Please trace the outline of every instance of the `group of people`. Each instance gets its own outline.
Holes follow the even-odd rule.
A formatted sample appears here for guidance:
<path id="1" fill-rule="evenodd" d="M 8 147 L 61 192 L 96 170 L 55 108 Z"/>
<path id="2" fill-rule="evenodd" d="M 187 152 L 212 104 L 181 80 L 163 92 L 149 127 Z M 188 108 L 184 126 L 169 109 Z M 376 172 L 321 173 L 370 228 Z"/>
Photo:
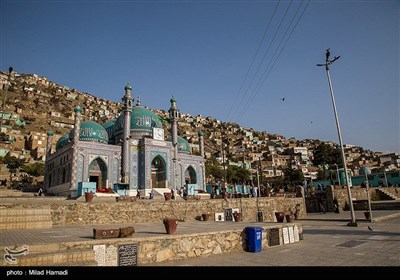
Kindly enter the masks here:
<path id="1" fill-rule="evenodd" d="M 178 195 L 182 197 L 182 198 L 186 200 L 188 195 L 187 192 L 186 188 L 183 186 L 179 189 L 178 194 Z"/>

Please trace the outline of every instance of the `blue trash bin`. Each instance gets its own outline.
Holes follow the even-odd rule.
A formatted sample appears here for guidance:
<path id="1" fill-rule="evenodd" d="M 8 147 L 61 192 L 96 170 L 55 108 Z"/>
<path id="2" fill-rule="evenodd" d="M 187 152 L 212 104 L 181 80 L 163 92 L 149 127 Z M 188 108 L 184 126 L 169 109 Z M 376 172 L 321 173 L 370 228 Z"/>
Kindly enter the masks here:
<path id="1" fill-rule="evenodd" d="M 260 227 L 246 227 L 247 239 L 248 250 L 251 252 L 260 252 L 262 247 L 262 228 Z"/>

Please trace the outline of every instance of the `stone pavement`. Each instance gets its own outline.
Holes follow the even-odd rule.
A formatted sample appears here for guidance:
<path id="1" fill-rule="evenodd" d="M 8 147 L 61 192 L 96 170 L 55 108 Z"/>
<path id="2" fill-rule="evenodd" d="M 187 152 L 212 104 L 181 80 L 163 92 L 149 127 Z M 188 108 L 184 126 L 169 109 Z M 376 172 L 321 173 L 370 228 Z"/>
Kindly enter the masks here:
<path id="1" fill-rule="evenodd" d="M 0 231 L 0 248 L 4 246 L 12 246 L 18 244 L 29 244 L 52 243 L 79 241 L 88 241 L 93 240 L 93 228 L 115 228 L 132 226 L 136 229 L 135 237 L 147 237 L 165 235 L 165 227 L 160 221 L 159 223 L 140 223 L 118 224 L 86 225 L 74 225 L 54 226 L 51 228 L 44 229 L 10 230 Z M 191 222 L 179 222 L 177 230 L 178 234 L 189 234 L 201 232 L 209 232 L 225 230 L 230 230 L 244 228 L 248 226 L 254 226 L 267 225 L 276 223 L 236 222 L 195 221 Z M 317 221 L 333 222 L 331 221 L 341 222 L 340 224 L 344 225 L 351 219 L 348 210 L 339 214 L 331 213 L 322 214 L 318 213 L 309 213 L 305 219 L 296 220 L 296 222 L 304 225 L 311 224 L 321 224 L 312 222 Z M 384 220 L 387 218 L 400 217 L 400 211 L 394 210 L 380 210 L 378 211 L 373 211 L 373 219 L 377 221 Z M 363 211 L 355 211 L 357 221 L 361 221 L 360 226 L 365 225 L 366 221 L 364 216 Z"/>
<path id="2" fill-rule="evenodd" d="M 298 243 L 268 248 L 263 248 L 262 252 L 258 253 L 241 252 L 204 257 L 191 258 L 172 262 L 154 263 L 149 266 L 400 266 L 400 211 L 393 210 L 387 211 L 373 211 L 374 223 L 367 222 L 362 211 L 356 211 L 356 218 L 359 223 L 359 227 L 351 227 L 345 226 L 350 219 L 350 212 L 319 214 L 321 213 L 312 213 L 305 219 L 295 221 L 303 225 L 304 235 L 304 240 Z M 57 243 L 76 241 L 93 241 L 93 228 L 115 228 L 127 226 L 134 226 L 136 230 L 135 237 L 143 238 L 162 235 L 166 235 L 163 223 L 154 223 L 117 224 L 109 225 L 83 225 L 56 226 L 50 229 L 10 230 L 0 232 L 0 247 L 27 244 L 31 245 L 40 244 L 47 246 Z M 244 228 L 248 226 L 266 225 L 270 223 L 240 222 L 211 222 L 196 221 L 192 222 L 178 222 L 177 234 L 185 234 Z M 368 230 L 368 224 L 373 230 Z"/>
<path id="3" fill-rule="evenodd" d="M 303 226 L 304 233 L 304 240 L 298 243 L 262 249 L 260 253 L 241 252 L 197 258 L 153 264 L 153 266 L 226 266 L 230 267 L 245 266 L 275 267 L 282 266 L 364 266 L 400 266 L 400 217 L 399 213 L 389 213 L 396 214 L 397 218 L 390 219 L 375 223 L 359 222 L 358 227 L 350 227 L 346 225 L 348 221 L 329 220 L 330 214 L 309 214 L 310 220 L 304 220 L 300 221 Z M 383 218 L 382 213 L 376 213 L 376 216 Z M 343 216 L 350 213 L 338 214 Z M 358 212 L 356 217 L 361 216 Z M 368 229 L 369 225 L 373 231 Z"/>

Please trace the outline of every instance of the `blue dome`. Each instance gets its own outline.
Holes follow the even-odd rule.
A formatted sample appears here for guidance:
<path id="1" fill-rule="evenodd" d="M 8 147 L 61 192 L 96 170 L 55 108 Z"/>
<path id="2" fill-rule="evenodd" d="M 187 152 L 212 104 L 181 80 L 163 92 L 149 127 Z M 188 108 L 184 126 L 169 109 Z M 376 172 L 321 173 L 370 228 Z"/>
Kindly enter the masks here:
<path id="1" fill-rule="evenodd" d="M 68 143 L 69 139 L 69 135 L 68 133 L 63 135 L 58 139 L 58 140 L 56 144 L 56 150 L 57 150 L 63 147 Z"/>
<path id="2" fill-rule="evenodd" d="M 86 122 L 82 122 L 80 126 L 79 141 L 88 141 L 99 142 L 104 144 L 108 144 L 109 138 L 108 139 L 108 134 L 104 127 L 97 123 L 93 121 L 84 121 Z M 72 140 L 73 138 L 74 133 L 74 129 L 72 129 L 69 134 L 70 139 Z"/>
<path id="3" fill-rule="evenodd" d="M 178 136 L 178 153 L 191 154 L 190 144 L 182 137 Z M 167 141 L 172 141 L 172 136 L 168 137 Z"/>
<path id="4" fill-rule="evenodd" d="M 107 132 L 110 144 L 114 144 L 115 142 L 115 126 L 116 120 L 110 120 L 103 124 L 102 125 Z"/>
<path id="5" fill-rule="evenodd" d="M 154 127 L 162 128 L 162 124 L 159 115 L 155 114 L 148 109 L 141 106 L 135 106 L 132 110 L 131 116 L 130 131 L 138 133 L 144 133 L 144 135 L 151 135 Z M 115 135 L 119 134 L 123 132 L 124 118 L 123 112 L 117 119 L 115 124 L 114 131 Z"/>

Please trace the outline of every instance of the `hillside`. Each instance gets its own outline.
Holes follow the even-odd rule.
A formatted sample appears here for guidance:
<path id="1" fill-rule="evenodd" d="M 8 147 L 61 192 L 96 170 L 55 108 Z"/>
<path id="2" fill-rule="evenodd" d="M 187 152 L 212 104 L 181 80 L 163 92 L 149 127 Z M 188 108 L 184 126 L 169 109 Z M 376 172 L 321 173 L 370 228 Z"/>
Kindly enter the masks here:
<path id="1" fill-rule="evenodd" d="M 30 162 L 43 161 L 45 157 L 46 131 L 53 130 L 55 134 L 53 145 L 64 134 L 70 131 L 73 124 L 73 108 L 79 104 L 83 109 L 83 120 L 92 120 L 102 124 L 109 120 L 116 119 L 121 112 L 122 104 L 99 98 L 93 95 L 63 86 L 34 74 L 19 74 L 14 72 L 8 78 L 8 73 L 0 72 L 0 94 L 2 109 L 4 105 L 6 84 L 9 84 L 1 129 L 4 138 L 0 144 L 0 157 L 10 152 L 17 157 L 25 159 Z M 179 124 L 179 135 L 185 138 L 190 144 L 194 154 L 198 154 L 198 131 L 202 130 L 204 134 L 206 159 L 214 158 L 218 161 L 231 165 L 242 166 L 249 169 L 261 168 L 263 178 L 282 176 L 281 168 L 287 166 L 297 169 L 301 169 L 307 178 L 316 178 L 317 170 L 312 164 L 313 154 L 322 141 L 311 139 L 299 141 L 294 138 L 287 139 L 283 136 L 242 127 L 234 123 L 224 123 L 211 117 L 195 116 L 181 112 L 181 118 Z M 399 156 L 395 154 L 387 155 L 363 149 L 354 145 L 344 145 L 349 168 L 357 175 L 360 166 L 375 168 L 397 169 L 400 162 Z M 168 118 L 168 112 L 150 108 L 163 118 Z M 165 136 L 169 137 L 169 124 L 165 123 Z M 337 143 L 331 142 L 325 142 L 333 148 Z"/>

